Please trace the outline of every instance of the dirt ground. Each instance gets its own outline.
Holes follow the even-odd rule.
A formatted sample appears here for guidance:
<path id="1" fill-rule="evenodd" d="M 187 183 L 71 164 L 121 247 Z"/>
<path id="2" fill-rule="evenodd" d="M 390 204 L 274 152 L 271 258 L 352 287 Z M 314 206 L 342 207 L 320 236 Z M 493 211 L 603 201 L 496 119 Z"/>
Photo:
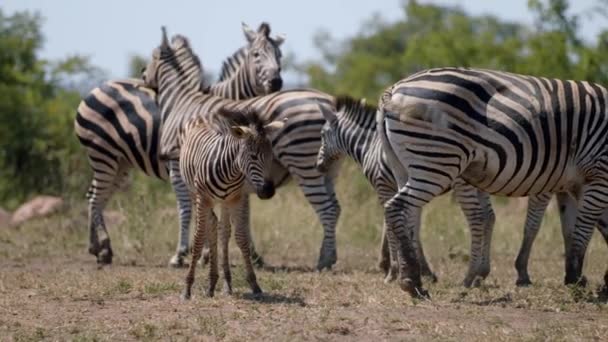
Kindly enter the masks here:
<path id="1" fill-rule="evenodd" d="M 242 261 L 237 249 L 232 246 L 234 295 L 227 296 L 219 290 L 214 298 L 203 297 L 202 288 L 207 279 L 206 268 L 199 267 L 192 301 L 184 302 L 179 299 L 186 270 L 168 268 L 166 264 L 174 248 L 175 218 L 172 208 L 154 211 L 154 204 L 131 207 L 119 200 L 114 208 L 124 213 L 126 221 L 111 230 L 116 256 L 113 266 L 99 268 L 86 252 L 86 214 L 82 207 L 17 228 L 0 228 L 0 340 L 30 341 L 205 340 L 296 340 L 451 340 L 455 341 L 520 340 L 588 340 L 605 341 L 608 334 L 608 305 L 595 294 L 607 265 L 608 255 L 606 244 L 596 236 L 590 246 L 585 272 L 590 281 L 588 288 L 580 291 L 563 287 L 563 253 L 555 219 L 549 218 L 541 232 L 529 266 L 534 285 L 528 288 L 516 288 L 513 262 L 521 236 L 522 215 L 515 215 L 509 220 L 500 220 L 501 215 L 522 210 L 520 202 L 498 205 L 497 215 L 499 219 L 494 235 L 492 273 L 480 288 L 466 290 L 460 285 L 467 266 L 467 232 L 457 211 L 446 196 L 435 208 L 443 208 L 441 216 L 432 208 L 424 220 L 431 226 L 423 236 L 429 258 L 440 280 L 435 284 L 426 283 L 433 299 L 426 301 L 413 301 L 394 284 L 386 284 L 375 267 L 379 236 L 374 233 L 369 237 L 347 223 L 357 214 L 346 214 L 345 223 L 339 227 L 338 262 L 333 271 L 319 273 L 312 270 L 317 255 L 320 232 L 312 212 L 305 212 L 289 235 L 283 226 L 290 218 L 267 220 L 268 213 L 276 209 L 254 203 L 254 224 L 257 228 L 256 241 L 269 266 L 257 271 L 258 280 L 265 293 L 261 298 L 253 298 L 243 276 Z M 443 220 L 452 221 L 457 230 L 443 231 Z M 150 225 L 140 232 L 141 222 Z M 281 195 L 287 204 L 291 195 Z"/>

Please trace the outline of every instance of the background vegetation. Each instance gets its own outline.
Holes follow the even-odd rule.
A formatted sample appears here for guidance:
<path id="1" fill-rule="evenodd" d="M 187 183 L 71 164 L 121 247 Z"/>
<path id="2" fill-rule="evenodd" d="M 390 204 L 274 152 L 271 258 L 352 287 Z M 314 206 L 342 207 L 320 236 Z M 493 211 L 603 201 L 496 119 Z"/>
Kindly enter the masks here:
<path id="1" fill-rule="evenodd" d="M 115 254 L 114 266 L 96 271 L 94 258 L 87 254 L 87 216 L 84 196 L 91 174 L 84 154 L 73 132 L 73 120 L 80 98 L 107 76 L 81 56 L 68 56 L 62 61 L 46 61 L 39 56 L 44 41 L 42 18 L 34 13 L 8 13 L 0 12 L 0 206 L 11 210 L 26 199 L 38 193 L 61 195 L 69 205 L 64 212 L 17 227 L 0 227 L 0 336 L 20 340 L 186 340 L 203 337 L 234 340 L 303 338 L 324 340 L 431 339 L 503 340 L 515 338 L 535 340 L 602 340 L 608 333 L 608 315 L 593 291 L 600 284 L 608 258 L 606 244 L 596 235 L 589 247 L 585 271 L 591 286 L 580 293 L 562 286 L 563 250 L 556 208 L 551 205 L 531 256 L 530 273 L 535 285 L 528 289 L 514 288 L 515 272 L 512 266 L 520 241 L 527 200 L 493 198 L 497 217 L 492 248 L 492 274 L 480 289 L 466 290 L 459 286 L 467 266 L 469 233 L 458 207 L 449 196 L 442 196 L 425 209 L 421 240 L 440 283 L 429 285 L 434 300 L 423 303 L 409 302 L 396 285 L 384 285 L 375 265 L 380 235 L 381 209 L 372 190 L 353 163 L 345 163 L 336 189 L 343 209 L 337 232 L 339 262 L 330 274 L 311 273 L 323 235 L 317 217 L 294 184 L 281 188 L 271 201 L 252 200 L 253 235 L 259 249 L 271 267 L 258 271 L 261 287 L 269 294 L 260 301 L 251 301 L 241 267 L 234 268 L 235 297 L 202 298 L 200 288 L 207 273 L 199 270 L 194 301 L 185 304 L 178 301 L 184 271 L 165 267 L 175 248 L 177 229 L 176 201 L 168 185 L 135 172 L 131 190 L 113 197 L 106 216 Z M 375 101 L 386 86 L 420 69 L 438 66 L 475 66 L 546 76 L 594 81 L 608 85 L 608 26 L 596 37 L 582 39 L 579 23 L 593 16 L 607 18 L 608 0 L 600 0 L 586 13 L 570 13 L 567 0 L 528 1 L 536 22 L 532 26 L 491 16 L 473 16 L 457 8 L 404 1 L 402 20 L 388 24 L 376 15 L 361 25 L 360 34 L 339 42 L 325 31 L 314 38 L 322 57 L 318 60 L 295 63 L 293 58 L 286 64 L 309 80 L 309 85 L 333 94 L 345 93 Z M 146 59 L 134 55 L 129 61 L 131 76 L 137 76 Z M 240 254 L 232 248 L 232 262 L 241 266 Z"/>
<path id="2" fill-rule="evenodd" d="M 534 25 L 506 21 L 491 15 L 473 16 L 458 8 L 419 3 L 413 0 L 403 2 L 403 19 L 387 24 L 377 14 L 362 24 L 359 34 L 343 41 L 335 41 L 328 32 L 319 32 L 314 38 L 321 56 L 320 60 L 294 63 L 292 58 L 287 61 L 288 67 L 306 76 L 310 86 L 334 94 L 347 93 L 374 102 L 385 87 L 406 76 L 424 68 L 440 66 L 475 66 L 552 77 L 587 80 L 606 84 L 608 79 L 608 27 L 592 39 L 582 39 L 579 23 L 592 17 L 607 18 L 608 0 L 598 0 L 595 6 L 582 13 L 570 13 L 567 0 L 529 0 L 529 9 L 535 17 Z M 41 15 L 34 13 L 5 13 L 0 10 L 0 147 L 0 206 L 12 208 L 33 194 L 43 193 L 82 198 L 90 176 L 87 162 L 73 133 L 72 123 L 80 97 L 106 77 L 103 71 L 93 66 L 83 56 L 69 56 L 59 61 L 48 61 L 39 57 L 44 38 Z M 129 62 L 131 76 L 137 76 L 146 59 L 139 56 L 132 56 Z M 151 189 L 166 191 L 167 187 L 154 185 Z"/>

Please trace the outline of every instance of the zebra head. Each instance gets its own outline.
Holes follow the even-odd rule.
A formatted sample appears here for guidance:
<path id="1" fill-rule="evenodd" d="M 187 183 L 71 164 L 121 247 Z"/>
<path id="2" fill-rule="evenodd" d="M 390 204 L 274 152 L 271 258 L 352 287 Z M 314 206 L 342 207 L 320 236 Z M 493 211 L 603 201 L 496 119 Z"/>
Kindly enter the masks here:
<path id="1" fill-rule="evenodd" d="M 321 145 L 317 156 L 316 167 L 320 172 L 324 173 L 328 172 L 332 164 L 337 160 L 339 160 L 342 154 L 338 146 L 338 137 L 339 131 L 337 114 L 328 109 L 326 105 L 318 103 L 319 109 L 326 121 L 321 130 Z"/>
<path id="2" fill-rule="evenodd" d="M 271 176 L 271 171 L 273 159 L 273 155 L 272 148 L 269 136 L 281 129 L 284 125 L 284 121 L 275 121 L 265 124 L 261 121 L 257 112 L 250 108 L 241 111 L 222 108 L 218 113 L 221 117 L 228 118 L 230 133 L 236 140 L 239 145 L 238 152 L 235 163 L 248 181 L 253 187 L 258 197 L 262 199 L 267 199 L 272 197 L 276 191 Z"/>
<path id="3" fill-rule="evenodd" d="M 147 87 L 161 91 L 161 88 L 171 86 L 178 86 L 182 89 L 196 90 L 200 90 L 203 78 L 203 69 L 198 57 L 192 50 L 187 38 L 181 35 L 177 35 L 173 36 L 170 44 L 167 36 L 166 29 L 163 25 L 161 42 L 160 46 L 153 50 L 152 57 L 142 73 L 142 79 Z"/>
<path id="4" fill-rule="evenodd" d="M 245 57 L 245 62 L 249 69 L 249 76 L 251 80 L 255 80 L 254 86 L 258 94 L 267 94 L 281 90 L 283 82 L 281 76 L 281 51 L 279 47 L 284 41 L 284 37 L 279 35 L 274 38 L 270 38 L 270 26 L 266 23 L 262 23 L 256 32 L 244 23 L 242 23 L 243 31 L 248 42 L 247 53 Z"/>

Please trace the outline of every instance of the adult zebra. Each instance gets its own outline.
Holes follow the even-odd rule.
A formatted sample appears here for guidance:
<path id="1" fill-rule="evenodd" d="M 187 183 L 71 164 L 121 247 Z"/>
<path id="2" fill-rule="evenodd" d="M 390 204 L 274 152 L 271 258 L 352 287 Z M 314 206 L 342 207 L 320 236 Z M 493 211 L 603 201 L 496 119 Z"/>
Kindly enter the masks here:
<path id="1" fill-rule="evenodd" d="M 382 205 L 394 196 L 398 189 L 397 182 L 392 173 L 382 149 L 382 143 L 377 133 L 375 116 L 377 108 L 348 97 L 338 97 L 335 113 L 324 106 L 320 106 L 326 122 L 321 131 L 322 144 L 317 157 L 317 168 L 323 172 L 329 169 L 334 161 L 339 159 L 343 155 L 348 155 L 360 166 L 364 174 L 375 190 Z M 477 281 L 483 280 L 490 273 L 490 243 L 495 217 L 488 194 L 480 191 L 460 179 L 454 183 L 455 195 L 468 222 L 471 232 L 471 257 L 468 270 L 463 283 L 465 287 L 470 287 Z M 387 281 L 393 280 L 396 275 L 395 265 L 391 263 L 391 258 L 396 261 L 398 253 L 394 237 L 386 238 L 391 233 L 384 225 L 379 267 L 385 271 Z M 419 231 L 415 231 L 422 275 L 429 276 L 435 281 L 436 277 L 432 272 L 426 260 L 419 238 Z"/>
<path id="2" fill-rule="evenodd" d="M 420 216 L 421 208 L 434 197 L 448 190 L 458 176 L 485 192 L 508 196 L 524 196 L 553 192 L 568 192 L 579 200 L 579 211 L 567 254 L 565 284 L 581 283 L 582 267 L 585 253 L 594 225 L 608 205 L 608 145 L 605 137 L 608 132 L 608 93 L 605 88 L 593 83 L 542 78 L 488 70 L 457 68 L 441 68 L 423 71 L 409 77 L 388 88 L 382 96 L 378 116 L 378 131 L 383 137 L 384 145 L 393 173 L 406 168 L 410 178 L 385 205 L 385 218 L 388 229 L 392 229 L 400 244 L 400 286 L 414 296 L 426 296 L 420 278 L 420 265 L 411 240 Z"/>
<path id="3" fill-rule="evenodd" d="M 276 161 L 273 167 L 273 181 L 277 187 L 291 177 L 295 179 L 303 190 L 304 194 L 319 216 L 324 229 L 324 237 L 317 267 L 318 269 L 329 268 L 336 262 L 335 227 L 340 210 L 333 187 L 332 176 L 336 173 L 338 165 L 326 174 L 320 173 L 315 167 L 316 156 L 320 145 L 320 137 L 319 133 L 324 121 L 318 106 L 319 102 L 333 106 L 334 98 L 327 94 L 311 89 L 292 89 L 242 101 L 235 101 L 200 92 L 189 101 L 179 102 L 184 110 L 171 110 L 181 115 L 168 115 L 165 124 L 171 127 L 180 127 L 192 115 L 197 114 L 187 108 L 195 102 L 198 113 L 213 113 L 217 108 L 227 106 L 233 109 L 242 109 L 244 105 L 262 114 L 262 120 L 266 122 L 289 118 L 285 127 L 271 136 L 273 151 Z M 200 73 L 200 63 L 184 37 L 177 36 L 172 48 L 177 55 L 182 54 L 190 58 L 180 58 L 180 63 L 175 64 L 181 68 L 181 73 L 188 73 L 188 83 L 183 83 L 184 88 L 190 85 Z M 164 36 L 160 47 L 154 51 L 151 63 L 147 66 L 144 77 L 150 87 L 157 87 L 153 71 L 157 69 L 156 63 L 164 49 L 169 49 L 168 39 Z M 177 134 L 173 131 L 172 137 L 161 144 L 163 153 L 175 153 L 174 149 L 178 149 Z M 173 104 L 172 92 L 167 92 L 157 100 L 160 106 Z M 239 221 L 249 223 L 248 219 Z M 249 201 L 246 197 L 242 201 Z"/>
<path id="4" fill-rule="evenodd" d="M 93 174 L 93 179 L 87 194 L 89 202 L 89 229 L 90 235 L 89 252 L 97 257 L 98 263 L 111 263 L 113 254 L 103 217 L 103 210 L 108 200 L 128 174 L 131 168 L 138 168 L 147 174 L 164 180 L 170 178 L 177 196 L 180 224 L 180 236 L 176 253 L 169 262 L 173 265 L 181 265 L 188 250 L 188 236 L 191 213 L 191 199 L 180 176 L 178 164 L 173 162 L 167 168 L 167 164 L 159 159 L 159 148 L 165 140 L 174 138 L 177 127 L 168 125 L 167 118 L 161 117 L 156 101 L 155 89 L 145 86 L 141 80 L 108 81 L 91 91 L 80 103 L 75 121 L 75 131 L 82 145 L 86 148 Z M 279 47 L 283 41 L 283 37 L 270 38 L 270 26 L 263 22 L 256 32 L 243 23 L 243 31 L 248 42 L 247 47 L 234 55 L 224 64 L 223 81 L 209 87 L 208 92 L 222 96 L 231 96 L 238 99 L 269 93 L 278 90 L 282 85 L 280 74 L 280 61 L 281 53 Z M 195 77 L 200 83 L 203 77 Z"/>

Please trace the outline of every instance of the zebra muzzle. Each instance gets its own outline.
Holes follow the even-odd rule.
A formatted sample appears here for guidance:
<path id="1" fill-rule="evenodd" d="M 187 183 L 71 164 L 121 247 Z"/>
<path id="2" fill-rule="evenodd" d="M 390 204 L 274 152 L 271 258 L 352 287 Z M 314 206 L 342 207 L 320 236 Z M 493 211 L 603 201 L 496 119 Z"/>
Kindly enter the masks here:
<path id="1" fill-rule="evenodd" d="M 265 181 L 263 185 L 257 189 L 256 193 L 259 198 L 262 199 L 269 199 L 274 196 L 275 192 L 275 187 L 273 182 L 271 181 Z"/>

